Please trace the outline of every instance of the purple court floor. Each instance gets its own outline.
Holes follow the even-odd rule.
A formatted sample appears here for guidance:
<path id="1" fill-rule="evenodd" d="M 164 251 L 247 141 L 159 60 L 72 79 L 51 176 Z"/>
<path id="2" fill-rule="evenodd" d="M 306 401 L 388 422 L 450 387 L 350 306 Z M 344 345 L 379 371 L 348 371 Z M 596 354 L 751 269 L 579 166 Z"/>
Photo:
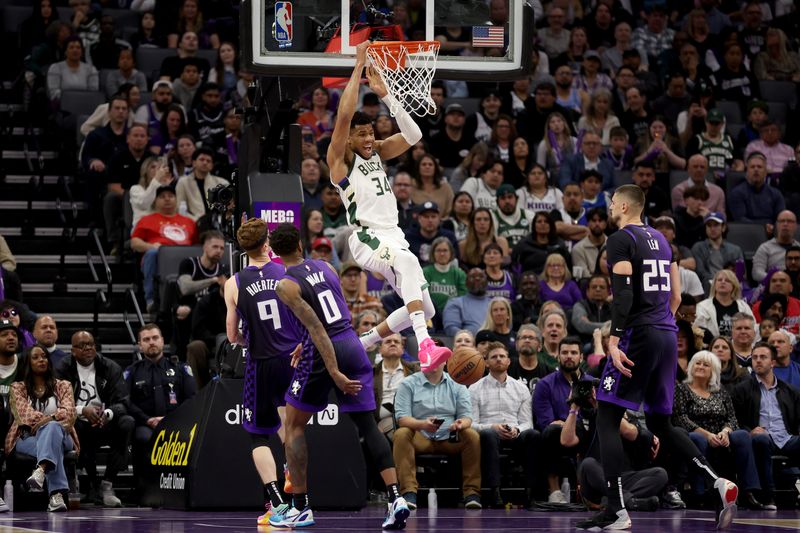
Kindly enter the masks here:
<path id="1" fill-rule="evenodd" d="M 34 513 L 0 514 L 0 532 L 129 533 L 172 533 L 268 531 L 270 527 L 254 525 L 257 513 L 237 512 L 187 512 L 133 508 L 116 510 L 81 510 L 62 514 Z M 462 509 L 440 509 L 434 516 L 425 509 L 413 512 L 407 527 L 407 532 L 481 532 L 574 531 L 574 522 L 587 515 L 580 513 L 535 513 L 522 510 L 496 510 L 466 511 Z M 715 531 L 712 513 L 701 511 L 660 511 L 656 513 L 633 513 L 633 531 L 652 533 L 675 531 L 697 533 Z M 359 513 L 321 511 L 315 515 L 316 526 L 307 529 L 316 533 L 349 532 L 380 532 L 384 509 L 380 507 L 368 507 Z M 735 532 L 800 531 L 800 511 L 757 512 L 741 511 L 729 531 Z"/>

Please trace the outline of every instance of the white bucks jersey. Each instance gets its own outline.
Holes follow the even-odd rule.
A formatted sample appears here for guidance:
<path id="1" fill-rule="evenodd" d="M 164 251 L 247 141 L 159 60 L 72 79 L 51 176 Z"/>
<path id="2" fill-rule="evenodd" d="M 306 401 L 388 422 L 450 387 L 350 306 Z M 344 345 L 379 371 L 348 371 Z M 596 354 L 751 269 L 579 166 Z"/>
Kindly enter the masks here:
<path id="1" fill-rule="evenodd" d="M 398 220 L 397 201 L 394 195 L 380 157 L 377 153 L 373 153 L 372 157 L 365 159 L 354 152 L 354 158 L 348 176 L 337 185 L 347 214 L 348 225 L 377 229 L 384 228 L 393 229 L 398 227 Z"/>

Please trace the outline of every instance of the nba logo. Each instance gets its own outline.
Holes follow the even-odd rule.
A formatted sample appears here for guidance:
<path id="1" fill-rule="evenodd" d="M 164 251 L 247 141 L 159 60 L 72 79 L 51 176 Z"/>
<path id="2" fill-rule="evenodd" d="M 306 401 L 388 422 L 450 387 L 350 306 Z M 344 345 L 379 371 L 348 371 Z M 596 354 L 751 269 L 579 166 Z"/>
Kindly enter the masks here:
<path id="1" fill-rule="evenodd" d="M 292 23 L 293 19 L 292 8 L 292 2 L 280 1 L 275 3 L 275 31 L 274 35 L 276 40 L 280 43 L 288 44 L 291 43 L 293 36 Z"/>

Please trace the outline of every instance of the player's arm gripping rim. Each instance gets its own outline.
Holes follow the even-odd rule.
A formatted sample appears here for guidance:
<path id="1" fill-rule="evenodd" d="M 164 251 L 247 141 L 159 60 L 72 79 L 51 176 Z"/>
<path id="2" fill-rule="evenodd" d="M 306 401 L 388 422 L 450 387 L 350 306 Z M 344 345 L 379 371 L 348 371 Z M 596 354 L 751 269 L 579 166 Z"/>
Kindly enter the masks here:
<path id="1" fill-rule="evenodd" d="M 362 386 L 360 382 L 347 378 L 338 368 L 333 346 L 322 324 L 312 309 L 302 298 L 299 286 L 295 283 L 287 279 L 282 279 L 276 287 L 276 293 L 279 297 L 292 311 L 308 331 L 315 346 L 320 353 L 327 370 L 337 387 L 347 394 L 355 394 L 361 390 Z"/>

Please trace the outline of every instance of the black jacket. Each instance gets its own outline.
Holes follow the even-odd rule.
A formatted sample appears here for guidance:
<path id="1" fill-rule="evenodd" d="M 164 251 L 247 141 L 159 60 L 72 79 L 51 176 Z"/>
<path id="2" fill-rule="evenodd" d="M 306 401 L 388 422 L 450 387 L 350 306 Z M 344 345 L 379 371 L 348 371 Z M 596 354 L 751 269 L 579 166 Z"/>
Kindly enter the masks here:
<path id="1" fill-rule="evenodd" d="M 95 380 L 98 396 L 105 406 L 113 412 L 116 418 L 127 414 L 128 395 L 125 383 L 122 377 L 122 369 L 118 364 L 98 353 L 94 361 L 95 369 Z M 66 380 L 71 383 L 76 403 L 81 389 L 78 385 L 79 378 L 76 358 L 71 354 L 62 359 L 54 369 L 57 378 Z"/>
<path id="2" fill-rule="evenodd" d="M 761 394 L 760 385 L 754 373 L 750 378 L 734 386 L 730 391 L 738 423 L 744 429 L 750 431 L 760 425 L 760 416 Z M 790 435 L 800 435 L 800 391 L 785 382 L 777 380 L 777 398 L 786 429 Z"/>
<path id="3" fill-rule="evenodd" d="M 162 356 L 157 363 L 153 363 L 147 357 L 135 362 L 124 371 L 123 376 L 126 382 L 126 389 L 130 396 L 129 413 L 135 420 L 137 425 L 145 425 L 149 418 L 164 416 L 178 407 L 184 401 L 194 396 L 196 392 L 196 382 L 189 366 L 183 363 L 173 364 L 168 357 Z M 171 400 L 170 392 L 174 393 L 174 404 Z M 160 400 L 155 396 L 160 395 Z"/>

